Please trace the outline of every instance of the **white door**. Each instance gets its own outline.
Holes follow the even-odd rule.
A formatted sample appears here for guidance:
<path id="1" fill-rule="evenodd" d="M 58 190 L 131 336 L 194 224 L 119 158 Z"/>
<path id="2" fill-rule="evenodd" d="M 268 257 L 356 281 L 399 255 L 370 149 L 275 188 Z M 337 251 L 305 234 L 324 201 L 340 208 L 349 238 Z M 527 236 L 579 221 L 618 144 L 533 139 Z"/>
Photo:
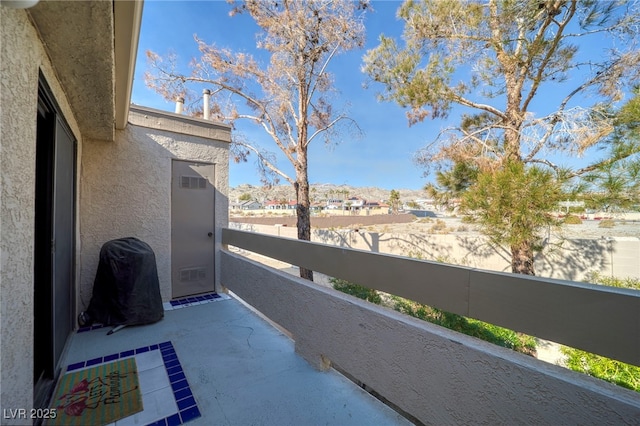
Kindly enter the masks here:
<path id="1" fill-rule="evenodd" d="M 213 164 L 174 160 L 172 164 L 172 188 L 171 217 L 172 235 L 171 239 L 172 283 L 172 297 L 176 298 L 214 291 L 214 210 L 215 190 L 214 183 L 215 168 Z"/>

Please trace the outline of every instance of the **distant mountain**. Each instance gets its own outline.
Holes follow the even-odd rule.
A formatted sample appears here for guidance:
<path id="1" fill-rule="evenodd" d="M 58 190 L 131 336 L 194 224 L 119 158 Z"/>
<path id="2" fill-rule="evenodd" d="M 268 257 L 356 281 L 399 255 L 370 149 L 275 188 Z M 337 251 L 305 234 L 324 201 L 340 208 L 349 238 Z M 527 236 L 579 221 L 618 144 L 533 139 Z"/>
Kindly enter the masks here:
<path id="1" fill-rule="evenodd" d="M 359 197 L 369 201 L 387 201 L 391 191 L 375 187 L 355 187 L 344 184 L 340 185 L 325 183 L 322 184 L 311 184 L 310 194 L 312 202 L 322 201 L 331 198 L 337 198 L 342 199 L 352 197 Z M 230 188 L 229 197 L 230 202 L 235 202 L 248 193 L 251 200 L 255 200 L 262 203 L 267 200 L 275 200 L 284 199 L 291 200 L 295 199 L 294 188 L 290 185 L 280 185 L 269 188 L 261 186 L 246 184 L 242 184 L 235 187 Z M 411 201 L 427 197 L 423 190 L 398 189 L 397 190 L 400 194 L 400 198 L 402 202 Z"/>

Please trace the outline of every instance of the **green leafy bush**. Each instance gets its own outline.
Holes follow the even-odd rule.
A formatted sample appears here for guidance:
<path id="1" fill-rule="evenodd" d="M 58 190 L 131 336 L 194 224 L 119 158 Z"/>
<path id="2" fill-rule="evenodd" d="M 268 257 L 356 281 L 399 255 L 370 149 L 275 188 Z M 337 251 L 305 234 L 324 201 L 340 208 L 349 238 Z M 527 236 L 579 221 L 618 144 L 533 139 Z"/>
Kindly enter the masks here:
<path id="1" fill-rule="evenodd" d="M 461 333 L 481 339 L 500 346 L 512 349 L 525 354 L 534 356 L 536 352 L 536 345 L 535 338 L 501 327 L 484 322 L 434 308 L 411 301 L 397 296 L 391 296 L 394 303 L 393 309 L 403 313 L 444 327 Z"/>
<path id="2" fill-rule="evenodd" d="M 582 224 L 582 220 L 578 216 L 574 215 L 569 215 L 564 219 L 564 223 L 567 224 Z"/>
<path id="3" fill-rule="evenodd" d="M 594 354 L 572 348 L 564 347 L 561 349 L 566 358 L 566 364 L 568 368 L 618 385 L 635 391 L 640 393 L 640 367 L 635 366 Z"/>
<path id="4" fill-rule="evenodd" d="M 640 279 L 630 278 L 631 277 L 623 278 L 619 278 L 610 276 L 606 276 L 601 274 L 597 272 L 591 272 L 586 275 L 585 281 L 588 282 L 603 285 L 621 288 L 628 288 L 633 289 L 640 290 Z"/>
<path id="5" fill-rule="evenodd" d="M 472 224 L 476 223 L 476 222 L 473 217 L 474 216 L 469 215 L 465 215 L 461 217 L 461 222 L 464 223 L 468 224 Z"/>
<path id="6" fill-rule="evenodd" d="M 351 283 L 345 280 L 334 278 L 330 278 L 330 281 L 334 289 L 342 292 L 376 304 L 381 304 L 382 300 L 381 296 L 376 290 L 372 289 L 356 284 Z"/>
<path id="7" fill-rule="evenodd" d="M 450 230 L 446 225 L 446 222 L 440 219 L 437 219 L 435 223 L 430 227 L 429 232 L 435 234 L 448 234 Z"/>

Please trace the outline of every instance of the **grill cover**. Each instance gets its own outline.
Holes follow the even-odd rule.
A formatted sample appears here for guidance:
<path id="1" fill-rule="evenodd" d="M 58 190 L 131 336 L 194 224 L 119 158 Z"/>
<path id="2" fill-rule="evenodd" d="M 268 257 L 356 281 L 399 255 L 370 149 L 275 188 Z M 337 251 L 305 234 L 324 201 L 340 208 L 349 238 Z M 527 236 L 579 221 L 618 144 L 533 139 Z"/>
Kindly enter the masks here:
<path id="1" fill-rule="evenodd" d="M 154 323 L 163 318 L 164 310 L 159 288 L 159 282 L 154 252 L 149 245 L 134 237 L 128 237 L 107 242 L 101 247 L 99 264 L 94 282 L 92 298 L 86 312 L 88 322 L 106 325 L 136 325 Z"/>

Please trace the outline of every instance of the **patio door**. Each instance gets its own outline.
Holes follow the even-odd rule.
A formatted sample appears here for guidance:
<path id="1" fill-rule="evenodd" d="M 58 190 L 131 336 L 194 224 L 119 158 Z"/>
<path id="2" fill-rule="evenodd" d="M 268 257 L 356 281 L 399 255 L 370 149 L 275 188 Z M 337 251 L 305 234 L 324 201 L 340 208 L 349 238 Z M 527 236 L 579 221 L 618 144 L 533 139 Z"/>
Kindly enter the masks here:
<path id="1" fill-rule="evenodd" d="M 74 293 L 75 211 L 76 141 L 59 111 L 45 81 L 41 78 L 39 89 L 36 140 L 35 212 L 34 245 L 34 406 L 44 403 L 57 374 L 64 347 L 74 325 Z"/>
<path id="2" fill-rule="evenodd" d="M 172 287 L 172 297 L 177 298 L 202 293 L 214 291 L 214 236 L 215 168 L 214 164 L 176 160 L 172 161 L 171 239 Z"/>

